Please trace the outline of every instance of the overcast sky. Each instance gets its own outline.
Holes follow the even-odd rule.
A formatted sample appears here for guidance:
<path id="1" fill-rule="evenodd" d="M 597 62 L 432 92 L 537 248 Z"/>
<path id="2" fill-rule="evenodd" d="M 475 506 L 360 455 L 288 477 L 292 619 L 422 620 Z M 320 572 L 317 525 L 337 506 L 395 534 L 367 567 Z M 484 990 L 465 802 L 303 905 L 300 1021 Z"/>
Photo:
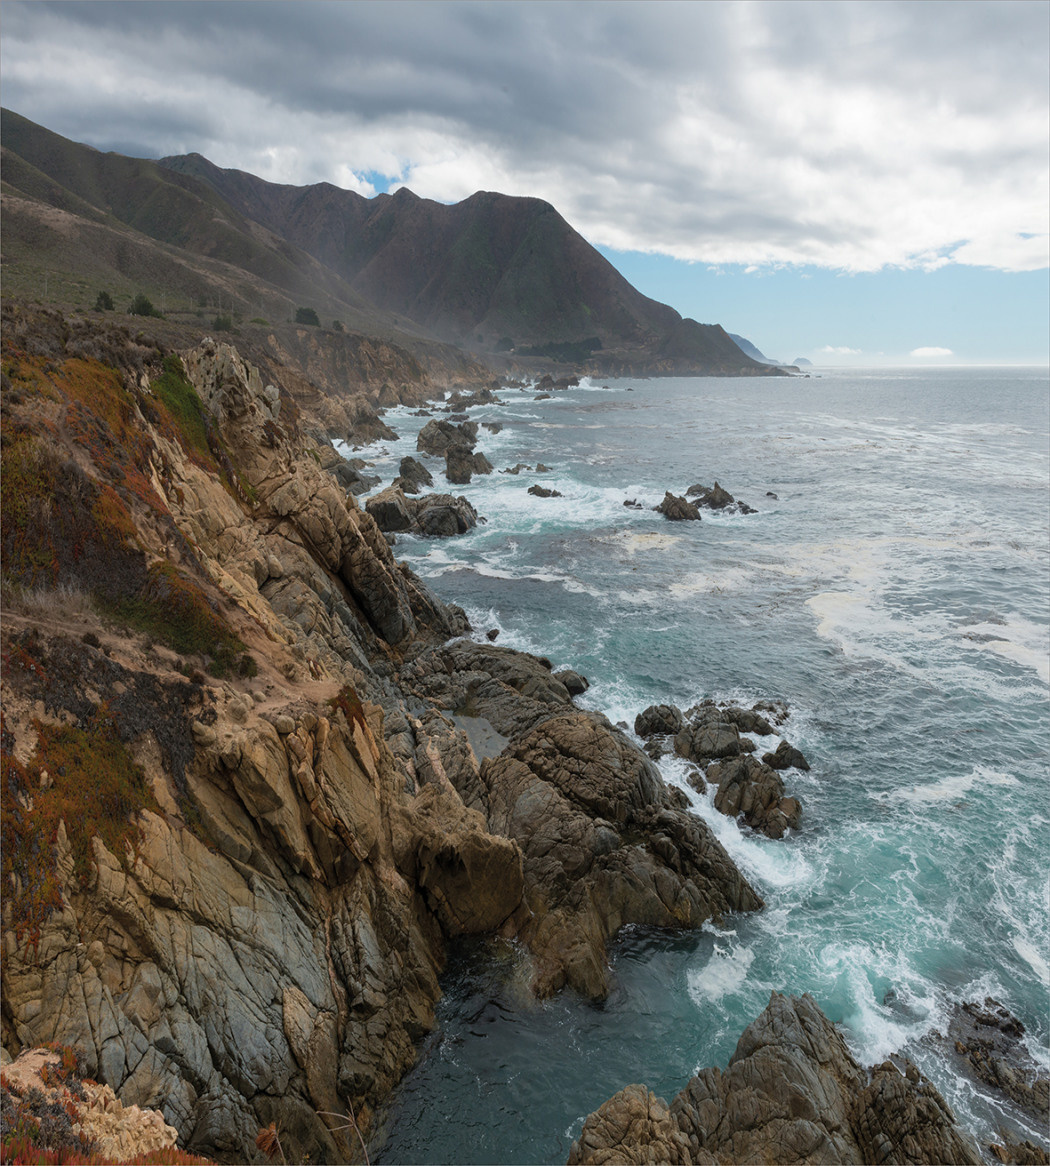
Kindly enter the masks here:
<path id="1" fill-rule="evenodd" d="M 72 139 L 142 157 L 198 151 L 216 163 L 296 185 L 325 180 L 369 195 L 405 184 L 421 196 L 454 202 L 481 188 L 545 198 L 643 290 L 687 313 L 747 335 L 773 356 L 835 360 L 1046 360 L 1047 354 L 1049 5 L 1040 0 L 792 2 L 450 2 L 24 3 L 7 0 L 0 10 L 2 104 Z"/>

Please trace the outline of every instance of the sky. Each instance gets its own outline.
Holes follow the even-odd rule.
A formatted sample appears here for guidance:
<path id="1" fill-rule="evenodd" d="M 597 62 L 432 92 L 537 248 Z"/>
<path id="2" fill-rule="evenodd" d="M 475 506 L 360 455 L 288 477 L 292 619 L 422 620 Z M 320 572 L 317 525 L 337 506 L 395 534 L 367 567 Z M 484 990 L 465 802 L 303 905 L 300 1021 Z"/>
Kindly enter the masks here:
<path id="1" fill-rule="evenodd" d="M 453 203 L 480 189 L 547 199 L 641 291 L 704 323 L 721 323 L 778 360 L 803 356 L 817 364 L 1049 363 L 1050 278 L 1048 274 L 1050 97 L 1050 4 L 1042 0 L 644 0 L 473 0 L 342 0 L 57 2 L 5 0 L 0 9 L 0 102 L 74 141 L 143 158 L 198 151 L 217 164 L 297 186 L 325 180 L 368 196 L 406 186 L 422 197 Z"/>

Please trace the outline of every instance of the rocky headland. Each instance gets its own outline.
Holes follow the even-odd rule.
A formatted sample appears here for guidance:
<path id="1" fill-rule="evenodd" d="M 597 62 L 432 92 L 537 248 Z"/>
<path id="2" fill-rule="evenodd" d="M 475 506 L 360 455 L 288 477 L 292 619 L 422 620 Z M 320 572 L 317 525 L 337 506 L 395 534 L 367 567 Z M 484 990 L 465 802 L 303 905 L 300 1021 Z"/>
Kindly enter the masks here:
<path id="1" fill-rule="evenodd" d="M 261 1161 L 271 1128 L 287 1161 L 359 1161 L 377 1109 L 414 1061 L 419 1040 L 432 1026 L 448 941 L 488 933 L 513 941 L 537 997 L 571 989 L 598 1003 L 611 991 L 607 947 L 624 924 L 693 930 L 763 903 L 682 791 L 666 784 L 652 760 L 671 750 L 694 766 L 694 786 L 714 785 L 716 808 L 774 839 L 803 826 L 802 807 L 783 782 L 807 760 L 785 740 L 758 757 L 760 739 L 782 731 L 781 706 L 655 706 L 640 713 L 634 735 L 575 703 L 588 681 L 551 660 L 473 639 L 463 610 L 438 600 L 390 549 L 398 531 L 452 537 L 480 519 L 466 500 L 434 489 L 433 474 L 408 455 L 394 484 L 359 505 L 362 471 L 337 456 L 330 440 L 383 435 L 381 367 L 349 395 L 307 374 L 320 353 L 264 350 L 252 361 L 233 345 L 206 338 L 183 344 L 84 315 L 5 304 L 1 387 L 3 424 L 3 1045 L 6 1060 L 42 1046 L 74 1050 L 78 1071 L 170 1143 L 218 1162 Z M 775 996 L 724 1070 L 705 1070 L 668 1106 L 633 1085 L 587 1120 L 573 1162 L 978 1162 L 937 1091 L 910 1066 L 862 1070 L 813 1001 Z M 487 472 L 472 421 L 431 421 L 419 450 L 445 459 L 445 478 Z M 455 389 L 459 409 L 483 399 L 492 385 L 399 364 L 396 400 L 416 402 Z M 981 1045 L 959 1038 L 973 1061 L 1045 1104 L 1045 1088 Z M 25 1098 L 4 1078 L 5 1115 Z"/>

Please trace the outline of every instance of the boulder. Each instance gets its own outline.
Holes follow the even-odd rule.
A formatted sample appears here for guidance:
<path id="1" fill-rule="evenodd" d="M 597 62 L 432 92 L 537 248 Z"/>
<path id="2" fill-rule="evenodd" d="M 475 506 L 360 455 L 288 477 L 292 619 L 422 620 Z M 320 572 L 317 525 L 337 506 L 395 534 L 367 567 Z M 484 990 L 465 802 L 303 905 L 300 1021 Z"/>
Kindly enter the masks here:
<path id="1" fill-rule="evenodd" d="M 756 909 L 762 902 L 701 819 L 682 811 L 648 758 L 600 714 L 570 710 L 542 719 L 532 731 L 510 742 L 500 755 L 483 761 L 480 774 L 487 791 L 489 829 L 517 840 L 524 856 L 525 897 L 530 913 L 519 934 L 535 955 L 534 990 L 543 997 L 567 984 L 592 999 L 604 999 L 610 988 L 605 944 L 625 924 L 698 929 L 706 919 L 724 919 L 729 912 Z"/>
<path id="2" fill-rule="evenodd" d="M 553 679 L 562 683 L 572 697 L 580 695 L 590 687 L 587 679 L 572 669 L 565 669 L 552 674 Z"/>
<path id="3" fill-rule="evenodd" d="M 420 431 L 417 437 L 417 450 L 437 456 L 444 456 L 452 446 L 461 446 L 472 451 L 477 435 L 477 423 L 467 422 L 456 425 L 444 420 L 432 419 Z"/>
<path id="4" fill-rule="evenodd" d="M 528 488 L 527 492 L 531 495 L 543 498 L 562 497 L 562 494 L 558 490 L 549 489 L 537 484 L 534 484 Z"/>
<path id="5" fill-rule="evenodd" d="M 743 1033 L 725 1071 L 708 1067 L 691 1079 L 666 1109 L 673 1123 L 667 1127 L 664 1104 L 637 1085 L 622 1091 L 588 1118 L 570 1152 L 569 1163 L 643 1163 L 659 1161 L 701 1163 L 791 1163 L 797 1166 L 861 1166 L 873 1163 L 947 1163 L 976 1166 L 982 1161 L 977 1146 L 958 1126 L 950 1108 L 931 1083 L 909 1062 L 901 1070 L 889 1061 L 866 1072 L 856 1063 L 840 1034 L 809 995 L 793 998 L 773 991 L 768 1007 Z M 673 1134 L 674 1125 L 688 1143 L 687 1150 Z"/>
<path id="6" fill-rule="evenodd" d="M 804 771 L 808 771 L 810 767 L 804 755 L 786 741 L 782 740 L 778 745 L 775 751 L 764 754 L 762 760 L 763 764 L 775 770 L 781 770 L 789 768 L 797 768 Z"/>
<path id="7" fill-rule="evenodd" d="M 428 494 L 414 501 L 415 521 L 418 533 L 431 537 L 450 537 L 465 533 L 476 526 L 478 521 L 477 512 L 467 499 L 461 496 L 457 497 L 447 494 Z"/>
<path id="8" fill-rule="evenodd" d="M 399 476 L 415 484 L 416 488 L 414 492 L 418 492 L 419 486 L 433 486 L 433 476 L 419 460 L 411 456 L 406 456 L 401 459 L 399 466 Z"/>
<path id="9" fill-rule="evenodd" d="M 716 482 L 712 487 L 707 487 L 700 484 L 694 484 L 687 489 L 686 496 L 690 498 L 694 497 L 698 499 L 698 504 L 709 509 L 723 509 L 735 502 L 734 497 Z"/>
<path id="10" fill-rule="evenodd" d="M 391 486 L 365 501 L 365 510 L 375 521 L 382 532 L 397 532 L 410 530 L 414 524 L 414 515 L 410 504 L 403 491 L 395 486 Z"/>
<path id="11" fill-rule="evenodd" d="M 716 708 L 704 708 L 697 716 L 682 727 L 675 736 L 674 744 L 675 752 L 680 756 L 701 765 L 706 765 L 710 760 L 736 756 L 743 751 L 743 744 L 736 726 L 730 721 L 724 718 L 721 710 Z"/>
<path id="12" fill-rule="evenodd" d="M 672 735 L 677 733 L 683 728 L 684 722 L 682 713 L 675 705 L 651 705 L 636 716 L 634 726 L 634 731 L 638 736 L 645 737 L 656 735 Z"/>
<path id="13" fill-rule="evenodd" d="M 717 785 L 714 802 L 716 808 L 729 817 L 742 818 L 746 825 L 773 838 L 782 838 L 787 828 L 797 829 L 801 818 L 801 805 L 796 798 L 786 796 L 782 780 L 777 772 L 751 756 L 743 755 L 712 764 L 707 771 L 707 781 Z"/>
<path id="14" fill-rule="evenodd" d="M 654 508 L 659 513 L 663 514 L 665 518 L 676 521 L 685 520 L 691 520 L 700 521 L 700 515 L 696 506 L 684 498 L 675 496 L 669 492 L 665 492 L 665 496 L 662 502 Z"/>
<path id="15" fill-rule="evenodd" d="M 449 483 L 462 485 L 469 484 L 475 469 L 474 455 L 468 447 L 459 445 L 454 445 L 449 447 L 445 454 L 445 476 Z"/>

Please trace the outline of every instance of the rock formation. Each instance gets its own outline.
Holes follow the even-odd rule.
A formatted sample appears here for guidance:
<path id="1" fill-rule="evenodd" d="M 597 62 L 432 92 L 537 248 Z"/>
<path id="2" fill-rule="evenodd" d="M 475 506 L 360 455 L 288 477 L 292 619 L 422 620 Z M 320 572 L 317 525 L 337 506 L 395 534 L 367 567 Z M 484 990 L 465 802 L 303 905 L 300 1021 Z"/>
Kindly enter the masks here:
<path id="1" fill-rule="evenodd" d="M 52 1040 L 80 1048 L 86 1073 L 113 1089 L 121 1104 L 159 1109 L 183 1146 L 214 1158 L 249 1161 L 260 1129 L 277 1123 L 288 1160 L 355 1160 L 354 1120 L 367 1133 L 376 1107 L 414 1060 L 416 1044 L 431 1025 L 447 937 L 484 931 L 516 936 L 533 952 L 537 992 L 569 984 L 598 999 L 609 990 L 604 946 L 625 921 L 687 928 L 761 903 L 701 821 L 683 812 L 646 757 L 602 716 L 572 706 L 586 679 L 545 659 L 459 638 L 469 629 L 462 610 L 439 602 L 391 552 L 379 524 L 331 471 L 333 462 L 300 425 L 301 378 L 269 364 L 265 375 L 231 346 L 206 340 L 181 351 L 44 310 L 13 316 L 4 308 L 4 561 L 18 601 L 5 604 L 1 751 L 4 777 L 2 1044 L 11 1054 Z M 411 514 L 423 534 L 454 533 L 474 516 L 460 499 L 390 490 L 383 502 Z M 434 422 L 435 441 L 472 444 L 477 428 Z"/>
<path id="2" fill-rule="evenodd" d="M 956 1126 L 954 1115 L 936 1089 L 907 1061 L 900 1068 L 889 1061 L 865 1071 L 853 1058 L 840 1035 L 808 994 L 795 999 L 774 992 L 765 1011 L 745 1030 L 725 1071 L 710 1067 L 691 1079 L 669 1106 L 639 1085 L 628 1086 L 588 1117 L 568 1159 L 569 1163 L 693 1163 L 715 1166 L 757 1162 L 793 1164 L 948 1163 L 976 1166 L 982 1161 L 976 1144 Z"/>

